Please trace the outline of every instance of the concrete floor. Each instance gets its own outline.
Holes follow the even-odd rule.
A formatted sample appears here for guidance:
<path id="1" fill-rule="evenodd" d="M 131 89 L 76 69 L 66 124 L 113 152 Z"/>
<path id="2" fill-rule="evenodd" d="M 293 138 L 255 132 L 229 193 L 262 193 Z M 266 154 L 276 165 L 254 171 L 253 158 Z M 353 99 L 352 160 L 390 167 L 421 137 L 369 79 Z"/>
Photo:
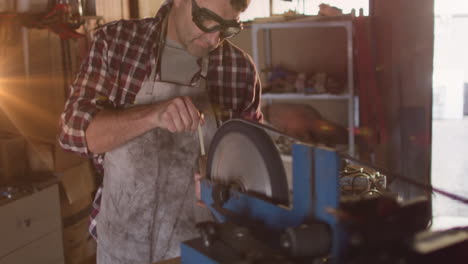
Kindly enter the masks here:
<path id="1" fill-rule="evenodd" d="M 442 189 L 468 198 L 468 117 L 462 120 L 433 120 L 432 137 L 432 185 Z M 440 195 L 433 195 L 433 203 L 434 229 L 447 228 L 453 226 L 468 226 L 468 205 L 444 197 Z"/>

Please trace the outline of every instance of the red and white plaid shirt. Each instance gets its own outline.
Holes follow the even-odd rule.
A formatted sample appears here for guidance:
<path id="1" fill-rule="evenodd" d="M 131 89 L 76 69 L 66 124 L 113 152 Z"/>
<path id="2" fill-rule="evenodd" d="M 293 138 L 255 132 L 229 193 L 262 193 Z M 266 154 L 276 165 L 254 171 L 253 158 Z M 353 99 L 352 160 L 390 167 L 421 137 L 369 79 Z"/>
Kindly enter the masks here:
<path id="1" fill-rule="evenodd" d="M 163 4 L 155 17 L 141 20 L 123 20 L 107 24 L 97 30 L 88 56 L 84 59 L 76 78 L 71 87 L 70 95 L 65 105 L 65 109 L 61 116 L 61 130 L 58 137 L 60 145 L 64 149 L 92 158 L 99 173 L 103 173 L 102 163 L 105 155 L 97 155 L 89 151 L 85 137 L 85 132 L 91 121 L 102 109 L 109 108 L 118 109 L 133 103 L 145 79 L 159 64 L 156 60 L 156 55 L 161 47 L 158 41 L 162 31 L 163 21 L 168 14 L 173 2 L 169 0 Z M 231 112 L 234 116 L 257 120 L 263 119 L 260 110 L 261 87 L 255 66 L 249 55 L 225 40 L 220 46 L 209 54 L 209 63 L 207 77 L 207 88 L 213 105 L 222 112 Z M 96 217 L 99 211 L 101 186 L 95 197 L 91 217 L 90 232 L 96 238 Z M 196 82 L 199 75 L 192 80 Z"/>

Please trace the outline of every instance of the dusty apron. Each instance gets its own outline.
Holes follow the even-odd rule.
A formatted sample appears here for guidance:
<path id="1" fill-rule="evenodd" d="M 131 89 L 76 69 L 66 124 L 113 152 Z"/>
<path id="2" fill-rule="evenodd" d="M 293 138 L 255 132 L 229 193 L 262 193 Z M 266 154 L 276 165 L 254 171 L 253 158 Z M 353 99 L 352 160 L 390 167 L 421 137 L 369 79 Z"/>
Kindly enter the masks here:
<path id="1" fill-rule="evenodd" d="M 178 256 L 180 242 L 198 236 L 195 226 L 196 222 L 211 219 L 207 209 L 196 206 L 193 175 L 198 169 L 198 158 L 200 154 L 200 145 L 197 132 L 172 133 L 163 129 L 154 129 L 106 154 L 104 164 L 105 174 L 103 188 L 101 208 L 98 218 L 98 264 L 130 264 L 150 263 Z M 204 113 L 206 122 L 203 127 L 206 150 L 217 127 L 205 87 L 205 80 L 201 78 L 198 86 L 193 87 L 155 81 L 153 73 L 148 81 L 144 82 L 141 90 L 137 95 L 135 105 L 154 103 L 179 96 L 190 96 L 197 108 Z M 207 61 L 205 58 L 202 69 L 202 75 L 206 77 Z"/>

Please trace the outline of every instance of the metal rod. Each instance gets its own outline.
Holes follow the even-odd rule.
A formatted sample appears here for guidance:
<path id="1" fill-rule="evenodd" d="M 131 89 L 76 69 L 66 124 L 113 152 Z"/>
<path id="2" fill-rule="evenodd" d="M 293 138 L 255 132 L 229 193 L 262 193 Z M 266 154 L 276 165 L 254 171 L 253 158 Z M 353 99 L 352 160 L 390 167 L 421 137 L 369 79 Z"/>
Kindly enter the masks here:
<path id="1" fill-rule="evenodd" d="M 205 151 L 205 147 L 204 143 L 203 132 L 201 126 L 201 124 L 199 124 L 198 127 L 198 133 L 200 145 L 201 153 L 202 156 L 204 156 L 206 152 Z"/>

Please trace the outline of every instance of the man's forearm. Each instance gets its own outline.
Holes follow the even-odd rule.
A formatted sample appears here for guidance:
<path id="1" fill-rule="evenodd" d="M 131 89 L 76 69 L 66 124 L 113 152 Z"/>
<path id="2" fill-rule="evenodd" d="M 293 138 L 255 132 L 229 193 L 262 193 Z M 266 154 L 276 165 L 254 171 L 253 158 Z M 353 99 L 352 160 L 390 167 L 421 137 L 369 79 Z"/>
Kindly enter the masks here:
<path id="1" fill-rule="evenodd" d="M 95 154 L 100 154 L 111 150 L 121 145 L 134 138 L 139 136 L 152 129 L 157 128 L 167 129 L 171 132 L 196 131 L 200 121 L 204 123 L 199 112 L 188 97 L 177 97 L 172 99 L 154 104 L 139 106 L 122 110 L 102 110 L 91 122 L 85 133 L 88 149 Z"/>
<path id="2" fill-rule="evenodd" d="M 101 110 L 91 122 L 86 131 L 86 139 L 89 150 L 96 154 L 100 154 L 109 151 L 150 130 L 156 127 L 156 121 L 153 113 L 155 105 L 144 105 L 122 110 Z"/>

